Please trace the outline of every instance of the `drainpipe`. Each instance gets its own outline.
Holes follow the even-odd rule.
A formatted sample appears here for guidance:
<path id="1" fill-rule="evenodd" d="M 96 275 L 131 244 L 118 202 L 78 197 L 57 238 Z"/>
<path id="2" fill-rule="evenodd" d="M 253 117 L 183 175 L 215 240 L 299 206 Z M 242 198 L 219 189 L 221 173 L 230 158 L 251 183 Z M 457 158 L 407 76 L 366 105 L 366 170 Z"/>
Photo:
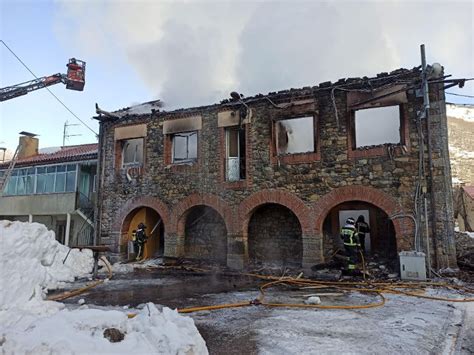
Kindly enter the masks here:
<path id="1" fill-rule="evenodd" d="M 69 246 L 70 234 L 71 216 L 70 212 L 69 214 L 68 212 L 66 215 L 67 219 L 66 217 L 65 239 L 64 244 L 65 246 Z"/>
<path id="2" fill-rule="evenodd" d="M 103 168 L 104 167 L 103 160 L 103 121 L 99 121 L 98 150 L 98 155 L 96 173 L 97 176 L 96 181 L 97 184 L 96 189 L 96 196 L 94 216 L 94 233 L 94 238 L 93 245 L 98 245 L 101 232 L 101 225 L 100 221 L 102 209 L 102 197 L 103 175 L 104 177 Z"/>
<path id="3" fill-rule="evenodd" d="M 430 119 L 429 110 L 430 106 L 429 97 L 429 90 L 427 78 L 426 68 L 426 64 L 425 47 L 423 43 L 420 47 L 421 52 L 422 68 L 423 91 L 424 107 L 424 113 L 426 121 L 427 131 L 428 162 L 429 180 L 429 186 L 431 210 L 432 215 L 431 218 L 431 227 L 434 246 L 434 251 L 438 267 L 437 248 L 436 216 L 436 203 L 433 185 L 432 158 L 431 136 Z M 431 266 L 429 254 L 430 254 L 430 250 L 428 248 L 428 258 L 429 268 L 428 273 L 431 274 Z M 425 213 L 427 214 L 427 210 L 425 207 Z M 426 217 L 426 224 L 428 221 L 427 216 Z M 427 242 L 427 247 L 429 246 L 429 242 Z M 427 234 L 427 240 L 429 237 Z"/>

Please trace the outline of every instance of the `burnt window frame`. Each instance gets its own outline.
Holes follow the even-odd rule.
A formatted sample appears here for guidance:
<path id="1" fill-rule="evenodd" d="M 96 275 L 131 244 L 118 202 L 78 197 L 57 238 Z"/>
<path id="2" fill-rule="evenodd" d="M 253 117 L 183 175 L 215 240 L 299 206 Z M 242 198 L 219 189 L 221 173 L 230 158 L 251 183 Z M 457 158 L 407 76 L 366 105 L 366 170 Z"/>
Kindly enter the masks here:
<path id="1" fill-rule="evenodd" d="M 134 138 L 129 138 L 121 140 L 120 139 L 121 151 L 121 165 L 122 169 L 126 169 L 132 167 L 140 167 L 144 166 L 145 160 L 145 137 L 136 137 Z M 125 151 L 126 145 L 129 141 L 133 141 L 131 140 L 141 140 L 142 146 L 142 158 L 140 162 L 131 162 L 125 163 Z"/>
<path id="2" fill-rule="evenodd" d="M 405 105 L 402 103 L 399 104 L 389 105 L 383 105 L 371 107 L 367 107 L 356 109 L 351 109 L 349 117 L 349 127 L 350 149 L 352 151 L 369 151 L 385 147 L 386 146 L 407 146 L 406 127 L 407 123 L 406 120 Z M 399 111 L 399 129 L 400 141 L 397 143 L 389 143 L 389 142 L 373 145 L 357 147 L 356 134 L 356 113 L 357 111 L 388 107 L 393 107 L 398 105 Z"/>
<path id="3" fill-rule="evenodd" d="M 247 177 L 247 127 L 243 125 L 242 127 L 237 126 L 233 126 L 223 127 L 224 143 L 224 181 L 227 183 L 236 183 L 242 181 L 246 181 Z M 228 137 L 230 131 L 238 131 L 238 138 L 239 164 L 239 180 L 230 180 L 228 177 L 228 169 L 227 160 L 229 159 L 228 154 Z"/>
<path id="4" fill-rule="evenodd" d="M 186 164 L 195 164 L 198 162 L 199 156 L 199 130 L 194 130 L 192 131 L 178 132 L 170 134 L 169 133 L 169 137 L 171 152 L 171 164 L 175 165 Z M 195 158 L 179 160 L 177 162 L 175 159 L 175 137 L 177 136 L 188 135 L 187 144 L 188 142 L 188 149 L 189 145 L 189 136 L 194 133 L 196 136 L 196 156 Z M 189 156 L 189 149 L 188 150 L 187 148 L 188 156 Z"/>
<path id="5" fill-rule="evenodd" d="M 273 119 L 272 124 L 273 135 L 274 137 L 272 144 L 273 144 L 274 156 L 278 158 L 293 156 L 302 156 L 314 154 L 319 153 L 318 146 L 319 148 L 319 120 L 317 115 L 313 113 L 304 113 L 302 114 L 286 116 L 283 116 L 277 119 Z M 279 154 L 278 147 L 277 124 L 282 121 L 286 121 L 296 119 L 306 118 L 313 117 L 313 150 L 311 151 L 292 153 Z"/>

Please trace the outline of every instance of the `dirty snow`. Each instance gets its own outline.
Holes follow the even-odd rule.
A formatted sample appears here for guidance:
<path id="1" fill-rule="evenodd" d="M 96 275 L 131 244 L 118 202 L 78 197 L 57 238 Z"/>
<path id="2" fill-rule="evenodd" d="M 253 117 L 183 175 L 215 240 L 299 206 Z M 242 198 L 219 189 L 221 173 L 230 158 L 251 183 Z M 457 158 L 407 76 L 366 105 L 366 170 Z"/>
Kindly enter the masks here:
<path id="1" fill-rule="evenodd" d="M 473 122 L 474 124 L 474 105 L 470 105 L 450 104 L 446 104 L 446 106 L 447 116 L 464 120 L 468 122 Z"/>
<path id="2" fill-rule="evenodd" d="M 167 308 L 160 310 L 152 303 L 147 304 L 140 310 L 89 309 L 87 305 L 76 309 L 67 309 L 63 303 L 44 300 L 46 289 L 54 288 L 77 277 L 87 276 L 92 269 L 93 260 L 91 251 L 71 250 L 67 260 L 62 263 L 69 249 L 56 241 L 53 232 L 47 230 L 45 226 L 35 223 L 0 221 L 0 352 L 7 354 L 67 354 L 108 353 L 207 354 L 207 348 L 192 319 L 180 315 L 174 310 Z M 125 334 L 125 339 L 117 343 L 110 343 L 103 335 L 105 328 L 116 328 Z M 136 317 L 129 319 L 126 313 L 137 313 Z"/>
<path id="3" fill-rule="evenodd" d="M 2 290 L 0 294 L 0 310 L 23 306 L 32 299 L 41 300 L 44 290 L 58 287 L 64 282 L 71 282 L 77 277 L 83 277 L 89 275 L 93 266 L 92 252 L 88 250 L 80 251 L 76 249 L 72 250 L 56 241 L 54 232 L 48 230 L 43 224 L 35 223 L 13 222 L 2 220 L 0 224 L 0 283 Z M 70 250 L 68 257 L 66 256 Z"/>
<path id="4" fill-rule="evenodd" d="M 451 156 L 451 158 L 457 158 L 474 159 L 474 152 L 470 151 L 463 150 L 458 148 L 454 146 L 449 146 L 449 152 Z"/>

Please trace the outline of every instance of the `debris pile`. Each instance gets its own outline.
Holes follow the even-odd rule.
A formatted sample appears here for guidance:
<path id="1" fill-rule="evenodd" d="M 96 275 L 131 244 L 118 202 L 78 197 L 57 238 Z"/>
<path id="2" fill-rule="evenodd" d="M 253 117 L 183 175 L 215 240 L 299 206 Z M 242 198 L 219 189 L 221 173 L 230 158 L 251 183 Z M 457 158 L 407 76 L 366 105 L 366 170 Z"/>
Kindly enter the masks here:
<path id="1" fill-rule="evenodd" d="M 461 267 L 469 268 L 474 271 L 474 233 L 459 232 L 455 232 L 456 248 L 458 265 Z"/>

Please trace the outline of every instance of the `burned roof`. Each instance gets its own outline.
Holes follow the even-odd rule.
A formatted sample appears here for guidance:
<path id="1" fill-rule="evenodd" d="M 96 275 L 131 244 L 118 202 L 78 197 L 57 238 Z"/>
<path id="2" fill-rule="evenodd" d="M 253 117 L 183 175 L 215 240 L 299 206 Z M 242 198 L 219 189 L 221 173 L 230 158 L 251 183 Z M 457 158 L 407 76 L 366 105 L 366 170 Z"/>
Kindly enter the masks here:
<path id="1" fill-rule="evenodd" d="M 69 146 L 62 147 L 58 150 L 52 153 L 42 153 L 29 157 L 17 160 L 15 167 L 33 166 L 43 164 L 50 164 L 66 162 L 97 159 L 98 149 L 98 143 L 91 143 L 93 144 L 88 144 Z M 1 164 L 0 165 L 0 169 L 8 168 L 10 162 L 6 162 Z"/>
<path id="2" fill-rule="evenodd" d="M 344 78 L 340 79 L 335 82 L 327 81 L 315 86 L 308 86 L 300 88 L 293 88 L 265 94 L 259 94 L 249 97 L 242 97 L 241 100 L 247 104 L 254 102 L 268 100 L 278 103 L 285 102 L 313 97 L 318 93 L 323 92 L 331 93 L 337 90 L 344 91 L 349 91 L 353 90 L 370 92 L 385 87 L 400 84 L 412 84 L 421 80 L 421 65 L 410 69 L 400 68 L 389 73 L 385 72 L 380 73 L 373 77 Z M 187 108 L 181 108 L 171 111 L 157 110 L 163 103 L 159 100 L 144 103 L 112 112 L 113 118 L 118 120 L 152 114 L 157 115 L 186 115 L 214 108 L 218 108 L 224 106 L 230 106 L 239 105 L 240 100 L 230 99 L 224 99 L 219 103 Z M 100 120 L 100 116 L 95 117 Z"/>

